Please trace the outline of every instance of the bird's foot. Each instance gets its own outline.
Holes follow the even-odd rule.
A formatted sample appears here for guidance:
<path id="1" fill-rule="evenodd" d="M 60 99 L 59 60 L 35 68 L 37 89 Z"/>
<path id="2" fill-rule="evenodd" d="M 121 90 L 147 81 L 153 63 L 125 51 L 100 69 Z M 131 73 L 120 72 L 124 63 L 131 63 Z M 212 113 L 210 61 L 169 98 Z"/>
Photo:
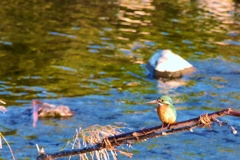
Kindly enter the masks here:
<path id="1" fill-rule="evenodd" d="M 165 124 L 166 123 L 162 123 L 161 128 L 162 130 L 164 128 Z"/>
<path id="2" fill-rule="evenodd" d="M 165 126 L 168 130 L 171 129 L 171 124 L 173 123 L 164 123 L 161 125 L 161 129 L 163 129 Z"/>
<path id="3" fill-rule="evenodd" d="M 169 122 L 167 125 L 167 129 L 171 129 L 171 124 Z"/>

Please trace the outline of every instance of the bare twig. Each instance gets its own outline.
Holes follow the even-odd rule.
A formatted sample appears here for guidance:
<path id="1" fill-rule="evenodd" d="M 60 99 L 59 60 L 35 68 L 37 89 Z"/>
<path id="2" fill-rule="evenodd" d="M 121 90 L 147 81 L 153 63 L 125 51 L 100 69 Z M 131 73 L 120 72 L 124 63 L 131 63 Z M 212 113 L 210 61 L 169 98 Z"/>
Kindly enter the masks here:
<path id="1" fill-rule="evenodd" d="M 225 122 L 223 122 L 217 119 L 213 120 L 220 125 L 218 126 L 223 126 L 224 125 L 231 129 L 231 130 L 233 134 L 237 134 L 237 132 L 234 127 Z"/>
<path id="2" fill-rule="evenodd" d="M 231 108 L 227 108 L 229 109 L 225 109 L 210 114 L 206 114 L 199 116 L 199 117 L 184 121 L 175 123 L 170 125 L 171 126 L 166 125 L 162 125 L 131 132 L 121 134 L 108 137 L 103 139 L 99 142 L 94 145 L 87 147 L 82 148 L 80 149 L 68 150 L 55 153 L 51 154 L 43 154 L 37 157 L 37 160 L 48 160 L 50 156 L 50 158 L 57 158 L 61 157 L 87 153 L 95 151 L 99 151 L 106 148 L 110 150 L 114 150 L 116 145 L 117 146 L 122 145 L 122 144 L 126 144 L 130 145 L 133 143 L 141 141 L 145 141 L 146 139 L 159 137 L 161 136 L 165 136 L 179 132 L 188 131 L 193 131 L 193 128 L 198 127 L 211 127 L 211 123 L 214 122 L 218 122 L 219 125 L 218 119 L 217 121 L 216 118 L 227 115 L 233 116 L 240 117 L 240 112 L 232 110 Z M 233 127 L 229 125 L 233 133 L 236 133 L 236 131 Z M 221 124 L 226 124 L 221 122 Z"/>

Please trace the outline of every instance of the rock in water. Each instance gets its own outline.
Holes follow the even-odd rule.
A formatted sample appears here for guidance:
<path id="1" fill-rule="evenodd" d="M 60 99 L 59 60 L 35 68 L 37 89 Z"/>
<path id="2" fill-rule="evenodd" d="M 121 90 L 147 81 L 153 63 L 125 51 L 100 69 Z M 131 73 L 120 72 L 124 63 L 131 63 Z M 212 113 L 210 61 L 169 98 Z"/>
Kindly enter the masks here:
<path id="1" fill-rule="evenodd" d="M 47 118 L 53 117 L 51 118 L 62 117 L 70 117 L 74 115 L 74 114 L 70 109 L 68 106 L 61 105 L 57 106 L 52 104 L 44 103 L 37 100 L 33 100 L 32 102 L 33 112 L 33 127 L 36 127 L 36 124 L 38 120 L 38 118 Z"/>
<path id="2" fill-rule="evenodd" d="M 195 71 L 195 68 L 188 62 L 178 55 L 174 53 L 170 50 L 161 50 L 157 52 L 150 58 L 150 59 L 147 65 L 147 69 L 149 70 L 151 75 L 158 79 L 161 78 L 179 78 L 183 76 L 191 73 Z"/>

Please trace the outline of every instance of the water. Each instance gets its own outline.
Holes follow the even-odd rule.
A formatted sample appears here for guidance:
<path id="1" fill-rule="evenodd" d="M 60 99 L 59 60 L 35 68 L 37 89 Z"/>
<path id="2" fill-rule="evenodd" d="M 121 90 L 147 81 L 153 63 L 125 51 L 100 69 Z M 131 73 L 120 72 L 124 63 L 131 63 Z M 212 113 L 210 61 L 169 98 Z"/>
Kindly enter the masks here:
<path id="1" fill-rule="evenodd" d="M 234 1 L 181 1 L 139 0 L 117 1 L 113 0 L 101 1 L 80 1 L 30 2 L 19 0 L 10 1 L 0 0 L 0 68 L 0 98 L 6 102 L 8 111 L 6 114 L 0 114 L 1 123 L 0 130 L 10 143 L 17 159 L 35 159 L 37 152 L 35 145 L 43 146 L 46 152 L 56 152 L 75 134 L 75 130 L 80 127 L 85 128 L 94 124 L 105 125 L 117 122 L 125 122 L 133 130 L 155 126 L 161 124 L 155 112 L 155 106 L 147 105 L 144 102 L 154 99 L 163 94 L 167 94 L 171 96 L 178 111 L 178 121 L 194 118 L 204 113 L 208 113 L 230 107 L 239 110 L 240 94 L 240 59 L 239 55 L 240 49 L 239 43 L 240 4 Z M 236 160 L 239 156 L 239 135 L 233 135 L 228 128 L 213 125 L 212 130 L 206 129 L 196 129 L 193 133 L 187 132 L 156 139 L 149 140 L 143 143 L 133 144 L 133 148 L 128 150 L 134 153 L 133 159 L 213 159 L 221 158 Z M 181 79 L 164 82 L 155 80 L 147 77 L 145 66 L 150 57 L 156 52 L 163 49 L 170 49 L 184 58 L 198 69 L 195 73 Z M 69 106 L 75 113 L 74 117 L 66 119 L 46 119 L 38 121 L 37 128 L 32 128 L 31 103 L 33 99 L 55 104 L 63 104 Z M 224 117 L 220 119 L 227 122 L 240 131 L 238 118 Z M 10 159 L 10 154 L 5 143 L 0 154 L 1 159 Z M 120 155 L 119 159 L 128 159 Z"/>

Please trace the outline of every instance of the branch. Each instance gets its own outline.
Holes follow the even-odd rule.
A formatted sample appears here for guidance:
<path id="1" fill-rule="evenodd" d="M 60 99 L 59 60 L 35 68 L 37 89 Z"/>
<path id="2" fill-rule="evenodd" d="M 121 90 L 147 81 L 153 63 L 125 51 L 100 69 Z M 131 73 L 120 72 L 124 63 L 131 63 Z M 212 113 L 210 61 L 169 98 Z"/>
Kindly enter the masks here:
<path id="1" fill-rule="evenodd" d="M 116 151 L 115 146 L 121 146 L 119 145 L 126 144 L 130 145 L 133 143 L 141 141 L 145 141 L 146 139 L 158 137 L 185 131 L 193 131 L 193 128 L 198 127 L 202 128 L 207 127 L 211 127 L 211 122 L 217 122 L 221 127 L 221 125 L 225 125 L 232 129 L 231 130 L 235 135 L 237 132 L 234 128 L 225 122 L 222 122 L 216 119 L 219 117 L 227 115 L 232 116 L 240 117 L 240 112 L 232 110 L 231 108 L 227 108 L 229 109 L 225 109 L 209 114 L 200 115 L 199 117 L 184 121 L 175 123 L 170 125 L 157 126 L 136 131 L 120 134 L 118 135 L 105 138 L 99 143 L 93 146 L 81 148 L 82 149 L 76 149 L 57 152 L 58 153 L 47 154 L 41 153 L 37 158 L 37 160 L 49 160 L 54 158 L 58 158 L 66 156 L 70 156 L 74 155 L 83 154 L 95 151 L 99 151 L 103 149 L 114 150 Z"/>

